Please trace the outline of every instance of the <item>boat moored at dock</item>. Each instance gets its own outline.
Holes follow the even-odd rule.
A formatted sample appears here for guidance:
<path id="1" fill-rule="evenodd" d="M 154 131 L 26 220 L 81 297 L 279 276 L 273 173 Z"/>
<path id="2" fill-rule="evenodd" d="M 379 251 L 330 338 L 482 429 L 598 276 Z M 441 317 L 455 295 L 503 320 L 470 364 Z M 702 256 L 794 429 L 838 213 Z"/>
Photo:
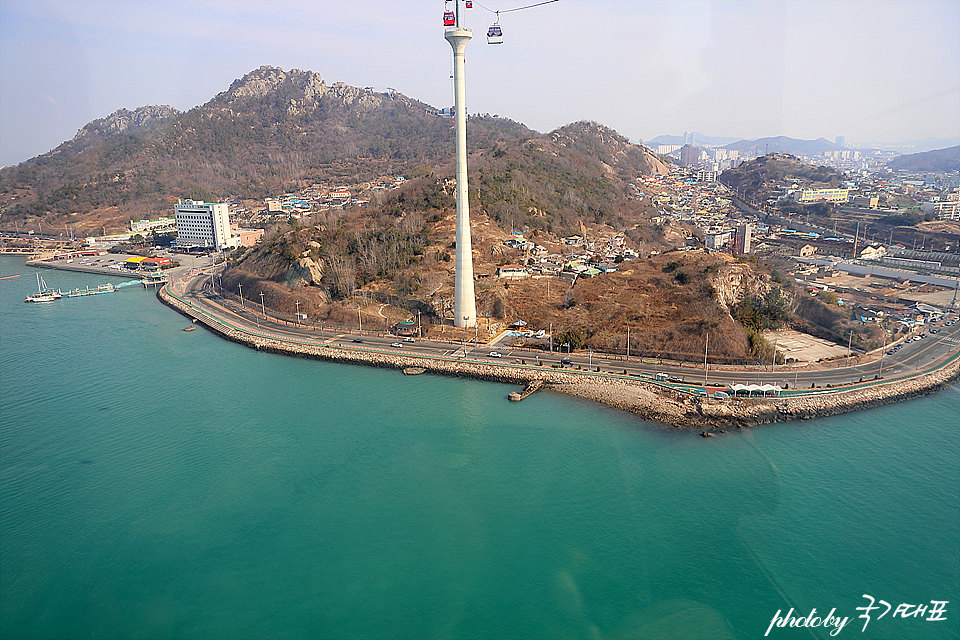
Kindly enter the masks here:
<path id="1" fill-rule="evenodd" d="M 99 286 L 93 289 L 87 287 L 84 289 L 74 289 L 64 295 L 69 298 L 80 297 L 116 292 L 117 288 L 115 285 L 107 283 Z"/>
<path id="2" fill-rule="evenodd" d="M 52 302 L 62 297 L 63 294 L 59 291 L 47 286 L 45 282 L 38 272 L 37 276 L 38 292 L 25 298 L 25 302 Z"/>

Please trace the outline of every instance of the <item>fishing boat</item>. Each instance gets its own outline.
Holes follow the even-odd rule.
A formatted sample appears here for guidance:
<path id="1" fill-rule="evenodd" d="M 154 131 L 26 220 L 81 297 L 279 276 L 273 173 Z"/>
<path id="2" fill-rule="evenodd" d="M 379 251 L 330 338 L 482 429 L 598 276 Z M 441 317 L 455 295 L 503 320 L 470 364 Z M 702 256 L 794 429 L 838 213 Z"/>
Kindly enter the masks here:
<path id="1" fill-rule="evenodd" d="M 52 302 L 62 297 L 62 293 L 47 286 L 45 282 L 38 272 L 37 276 L 38 292 L 25 298 L 25 302 Z"/>
<path id="2" fill-rule="evenodd" d="M 114 285 L 108 283 L 97 287 L 94 289 L 89 288 L 81 289 L 78 288 L 71 291 L 64 295 L 69 298 L 78 297 L 89 296 L 107 293 L 114 293 L 117 289 Z"/>

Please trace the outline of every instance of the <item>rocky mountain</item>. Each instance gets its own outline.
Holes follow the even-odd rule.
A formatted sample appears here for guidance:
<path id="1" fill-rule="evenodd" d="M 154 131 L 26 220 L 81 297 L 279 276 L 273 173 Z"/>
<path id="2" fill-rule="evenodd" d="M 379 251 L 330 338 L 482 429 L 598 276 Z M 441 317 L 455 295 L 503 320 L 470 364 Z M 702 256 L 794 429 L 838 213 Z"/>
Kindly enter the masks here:
<path id="1" fill-rule="evenodd" d="M 66 148 L 74 148 L 77 141 L 88 141 L 94 137 L 104 140 L 120 135 L 135 136 L 144 134 L 152 130 L 171 117 L 182 113 L 166 104 L 159 106 L 144 106 L 131 111 L 122 108 L 106 118 L 95 120 L 84 126 Z"/>
<path id="2" fill-rule="evenodd" d="M 229 198 L 264 198 L 314 182 L 364 181 L 382 176 L 436 172 L 453 174 L 454 139 L 451 118 L 443 117 L 435 108 L 391 90 L 382 92 L 336 83 L 328 85 L 316 72 L 264 66 L 245 75 L 205 104 L 181 113 L 169 107 L 142 107 L 134 111 L 122 110 L 85 126 L 76 137 L 47 153 L 0 172 L 0 193 L 17 195 L 17 204 L 4 210 L 4 221 L 40 217 L 55 225 L 68 215 L 72 224 L 88 222 L 91 227 L 122 226 L 131 218 L 166 214 L 178 197 Z M 544 135 L 505 118 L 471 115 L 469 130 L 470 151 L 476 158 L 496 149 L 494 156 L 520 164 L 505 167 L 513 180 L 558 178 L 563 185 L 539 184 L 537 202 L 550 206 L 561 198 L 553 196 L 602 176 L 604 183 L 584 195 L 582 207 L 570 196 L 567 207 L 592 216 L 600 198 L 611 202 L 623 197 L 623 180 L 664 169 L 652 153 L 599 125 L 575 126 Z M 532 199 L 507 193 L 507 208 L 522 206 Z M 547 156 L 534 158 L 533 147 L 551 148 Z M 476 177 L 483 184 L 481 164 Z"/>

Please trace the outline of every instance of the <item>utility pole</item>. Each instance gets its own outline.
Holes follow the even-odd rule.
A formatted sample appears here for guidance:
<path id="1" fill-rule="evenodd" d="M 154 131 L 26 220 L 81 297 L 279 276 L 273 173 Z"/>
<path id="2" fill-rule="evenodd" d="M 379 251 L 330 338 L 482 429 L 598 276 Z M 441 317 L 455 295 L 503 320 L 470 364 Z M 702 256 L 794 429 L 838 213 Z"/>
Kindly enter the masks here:
<path id="1" fill-rule="evenodd" d="M 244 303 L 242 293 L 242 283 L 238 283 L 240 298 L 241 303 L 241 307 L 244 307 Z"/>
<path id="2" fill-rule="evenodd" d="M 777 354 L 778 336 L 775 339 L 774 349 L 773 354 L 773 358 L 772 373 L 775 375 L 776 358 Z"/>
<path id="3" fill-rule="evenodd" d="M 297 324 L 300 325 L 299 301 L 295 301 L 296 307 L 296 312 Z"/>
<path id="4" fill-rule="evenodd" d="M 708 376 L 708 353 L 709 335 L 707 333 L 705 343 L 704 368 L 704 390 L 706 391 Z"/>
<path id="5" fill-rule="evenodd" d="M 886 329 L 883 330 L 884 340 L 881 354 L 881 358 L 879 370 L 878 377 L 882 377 L 882 371 L 884 358 L 886 350 L 885 348 L 886 344 L 887 333 Z"/>
<path id="6" fill-rule="evenodd" d="M 852 258 L 855 259 L 857 255 L 857 251 L 859 239 L 860 222 L 858 219 L 855 235 L 854 245 Z"/>
<path id="7" fill-rule="evenodd" d="M 464 71 L 464 53 L 466 45 L 472 37 L 472 31 L 459 27 L 459 1 L 457 1 L 457 24 L 445 30 L 444 38 L 448 41 L 453 50 L 455 95 L 454 118 L 456 133 L 456 201 L 457 205 L 454 318 L 454 326 L 463 328 L 476 326 L 476 305 L 474 289 L 471 234 L 469 215 L 467 157 L 465 80 Z"/>
<path id="8" fill-rule="evenodd" d="M 264 298 L 264 293 L 260 292 L 261 301 L 262 315 L 264 319 L 265 321 L 266 319 L 265 311 Z"/>

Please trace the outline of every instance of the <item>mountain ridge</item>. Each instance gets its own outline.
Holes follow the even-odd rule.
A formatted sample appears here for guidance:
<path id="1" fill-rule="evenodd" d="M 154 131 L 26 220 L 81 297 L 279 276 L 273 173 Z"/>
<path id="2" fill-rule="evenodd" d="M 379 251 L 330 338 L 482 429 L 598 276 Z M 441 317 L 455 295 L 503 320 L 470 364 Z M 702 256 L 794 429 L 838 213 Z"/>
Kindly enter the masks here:
<path id="1" fill-rule="evenodd" d="M 945 172 L 960 171 L 960 145 L 951 147 L 912 154 L 900 156 L 888 162 L 888 167 L 895 170 L 916 171 L 926 171 Z"/>
<path id="2" fill-rule="evenodd" d="M 408 173 L 453 173 L 454 140 L 451 120 L 426 103 L 393 91 L 376 91 L 339 82 L 328 84 L 316 71 L 287 70 L 264 65 L 245 74 L 207 102 L 182 113 L 168 106 L 146 106 L 130 111 L 122 109 L 85 125 L 76 136 L 49 152 L 0 171 L 0 193 L 16 197 L 16 204 L 6 206 L 4 221 L 43 217 L 57 225 L 87 223 L 94 228 L 124 226 L 129 219 L 168 214 L 177 198 L 200 193 L 219 198 L 259 199 L 315 182 L 361 181 Z M 593 176 L 608 179 L 592 197 L 567 199 L 584 203 L 584 213 L 601 208 L 600 202 L 621 199 L 624 185 L 639 173 L 666 171 L 654 154 L 604 126 L 567 126 L 544 135 L 506 118 L 478 115 L 470 116 L 469 136 L 471 159 L 497 148 L 520 164 L 504 173 L 510 182 L 535 175 L 564 182 L 563 191 L 578 183 L 588 192 L 592 187 L 581 180 L 566 180 L 563 175 L 585 170 Z M 534 159 L 520 143 L 526 140 L 554 146 L 545 158 Z M 526 207 L 560 206 L 547 187 Z"/>

